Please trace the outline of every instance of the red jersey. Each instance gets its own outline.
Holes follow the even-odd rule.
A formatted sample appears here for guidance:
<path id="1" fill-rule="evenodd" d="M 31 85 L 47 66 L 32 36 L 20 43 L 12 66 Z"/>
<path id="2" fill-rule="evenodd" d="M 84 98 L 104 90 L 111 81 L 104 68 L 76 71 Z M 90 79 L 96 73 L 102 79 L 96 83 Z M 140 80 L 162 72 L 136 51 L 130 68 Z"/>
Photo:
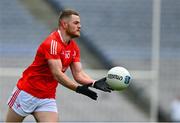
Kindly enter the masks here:
<path id="1" fill-rule="evenodd" d="M 62 72 L 65 72 L 66 70 L 72 62 L 79 62 L 80 60 L 80 52 L 78 47 L 74 40 L 70 40 L 69 44 L 64 44 L 63 42 L 59 31 L 54 31 L 42 42 L 38 49 L 34 60 L 32 64 L 23 72 L 23 76 L 19 80 L 17 84 L 18 88 L 27 92 L 36 97 L 41 98 L 55 98 L 56 88 L 58 84 L 58 82 L 54 79 L 47 62 L 48 59 L 60 59 L 62 63 Z"/>

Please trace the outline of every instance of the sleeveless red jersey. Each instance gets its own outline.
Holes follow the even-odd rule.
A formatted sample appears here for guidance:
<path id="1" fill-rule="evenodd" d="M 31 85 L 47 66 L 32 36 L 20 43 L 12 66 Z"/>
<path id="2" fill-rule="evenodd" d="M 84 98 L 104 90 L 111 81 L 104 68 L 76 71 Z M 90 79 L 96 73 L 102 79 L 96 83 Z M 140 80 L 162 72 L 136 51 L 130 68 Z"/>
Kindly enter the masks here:
<path id="1" fill-rule="evenodd" d="M 37 51 L 35 58 L 33 62 L 23 73 L 22 78 L 20 78 L 17 84 L 18 88 L 27 92 L 36 97 L 41 98 L 55 98 L 56 88 L 58 84 L 58 82 L 54 79 L 52 74 L 49 68 L 47 60 L 50 59 L 60 59 L 62 63 L 62 72 L 65 72 L 66 70 L 72 62 L 80 62 L 80 52 L 78 46 L 73 39 L 68 44 L 64 44 L 63 42 L 59 31 L 54 31 L 41 43 Z"/>

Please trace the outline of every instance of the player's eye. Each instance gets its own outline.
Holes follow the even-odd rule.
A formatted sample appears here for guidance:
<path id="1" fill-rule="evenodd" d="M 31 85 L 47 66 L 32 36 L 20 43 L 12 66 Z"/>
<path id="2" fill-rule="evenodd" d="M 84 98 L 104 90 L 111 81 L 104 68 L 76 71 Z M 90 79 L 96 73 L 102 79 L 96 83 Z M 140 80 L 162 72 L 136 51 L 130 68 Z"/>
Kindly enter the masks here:
<path id="1" fill-rule="evenodd" d="M 80 22 L 76 21 L 73 23 L 77 25 L 78 24 L 80 24 Z"/>

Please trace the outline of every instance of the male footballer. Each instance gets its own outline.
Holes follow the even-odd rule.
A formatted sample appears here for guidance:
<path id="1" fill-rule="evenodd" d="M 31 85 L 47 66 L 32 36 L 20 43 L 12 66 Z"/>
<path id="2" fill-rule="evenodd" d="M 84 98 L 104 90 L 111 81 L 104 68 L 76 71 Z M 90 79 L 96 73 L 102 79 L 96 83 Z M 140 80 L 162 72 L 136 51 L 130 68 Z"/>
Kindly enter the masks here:
<path id="1" fill-rule="evenodd" d="M 90 77 L 83 71 L 82 66 L 80 60 L 80 50 L 74 39 L 80 36 L 80 32 L 81 26 L 79 13 L 73 10 L 67 9 L 69 10 L 63 10 L 60 14 L 58 22 L 58 29 L 51 33 L 40 45 L 37 50 L 36 55 L 32 64 L 23 72 L 22 77 L 18 81 L 16 86 L 13 91 L 11 96 L 8 101 L 8 111 L 6 119 L 6 122 L 22 122 L 25 117 L 31 114 L 33 115 L 37 122 L 58 122 L 59 118 L 58 117 L 58 113 L 57 106 L 55 98 L 56 98 L 56 90 L 58 83 L 76 92 L 87 96 L 94 100 L 96 100 L 98 96 L 95 92 L 89 89 L 89 87 L 93 87 L 101 90 L 106 92 L 110 92 L 112 90 L 106 82 L 105 83 L 106 77 L 96 81 Z M 68 68 L 69 66 L 71 70 L 74 80 L 72 80 L 64 73 Z"/>

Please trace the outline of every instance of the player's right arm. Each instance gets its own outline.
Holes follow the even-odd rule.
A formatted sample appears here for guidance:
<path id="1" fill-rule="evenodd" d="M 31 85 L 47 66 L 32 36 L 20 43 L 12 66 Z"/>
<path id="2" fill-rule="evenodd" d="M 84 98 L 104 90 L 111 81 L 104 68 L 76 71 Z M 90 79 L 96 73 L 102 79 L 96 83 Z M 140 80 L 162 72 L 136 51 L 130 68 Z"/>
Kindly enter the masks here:
<path id="1" fill-rule="evenodd" d="M 75 91 L 78 86 L 78 84 L 70 79 L 69 78 L 67 75 L 62 72 L 62 64 L 60 59 L 49 59 L 48 62 L 49 67 L 54 78 L 55 79 L 61 84 L 66 87 L 70 89 Z"/>
<path id="2" fill-rule="evenodd" d="M 84 94 L 85 95 L 95 100 L 97 99 L 97 94 L 93 91 L 88 88 L 90 85 L 91 87 L 91 84 L 87 84 L 87 85 L 80 86 L 75 82 L 70 79 L 69 78 L 67 75 L 62 72 L 62 64 L 60 59 L 49 59 L 48 62 L 49 67 L 52 74 L 54 78 L 55 79 L 61 84 L 66 87 L 77 92 L 78 93 Z"/>

